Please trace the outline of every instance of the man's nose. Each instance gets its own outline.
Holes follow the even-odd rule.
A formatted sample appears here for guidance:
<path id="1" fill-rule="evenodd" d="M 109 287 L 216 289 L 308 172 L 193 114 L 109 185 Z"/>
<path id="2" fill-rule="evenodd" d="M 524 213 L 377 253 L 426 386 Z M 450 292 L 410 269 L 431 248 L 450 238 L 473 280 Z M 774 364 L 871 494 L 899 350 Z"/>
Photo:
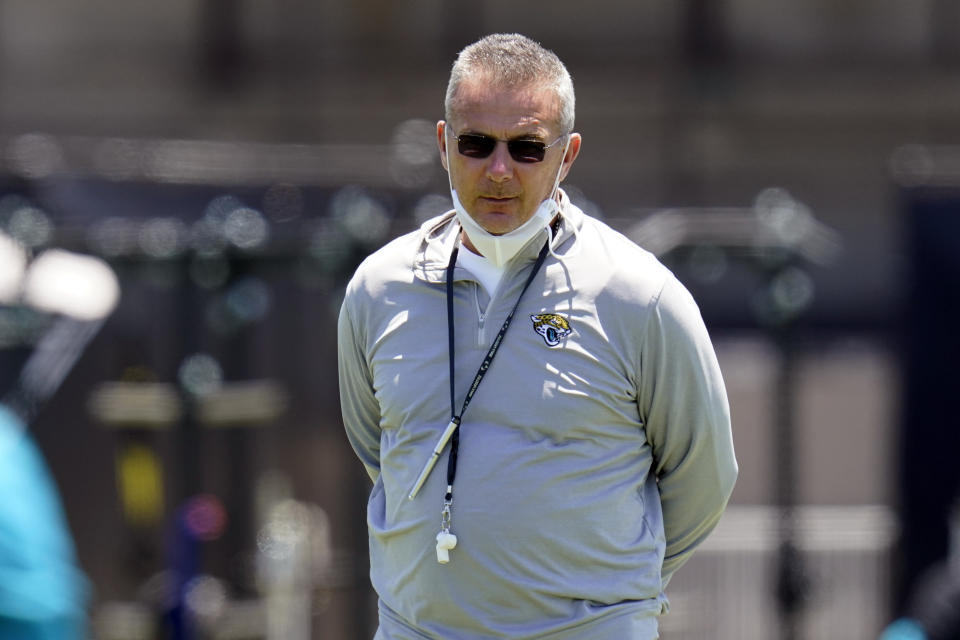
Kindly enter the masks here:
<path id="1" fill-rule="evenodd" d="M 491 155 L 487 164 L 487 173 L 488 177 L 491 181 L 498 182 L 509 180 L 512 176 L 513 171 L 512 160 L 508 150 L 507 144 L 503 141 L 498 141 Z"/>

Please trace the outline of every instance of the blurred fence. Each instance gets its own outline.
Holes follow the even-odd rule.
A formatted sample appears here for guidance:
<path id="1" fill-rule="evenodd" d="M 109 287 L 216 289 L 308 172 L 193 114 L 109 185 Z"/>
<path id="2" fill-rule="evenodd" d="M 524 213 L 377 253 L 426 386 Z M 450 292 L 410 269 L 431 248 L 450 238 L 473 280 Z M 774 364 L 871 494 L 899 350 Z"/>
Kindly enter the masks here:
<path id="1" fill-rule="evenodd" d="M 84 566 L 96 583 L 98 638 L 151 638 L 164 602 L 158 597 L 170 560 L 164 547 L 179 506 L 197 491 L 220 493 L 231 518 L 227 539 L 207 544 L 201 595 L 209 619 L 246 621 L 209 627 L 209 637 L 306 637 L 344 639 L 369 637 L 374 615 L 366 574 L 363 505 L 367 485 L 343 438 L 335 395 L 335 317 L 342 285 L 359 259 L 391 237 L 448 208 L 445 180 L 437 180 L 432 124 L 408 120 L 388 146 L 322 147 L 21 136 L 3 141 L 8 167 L 18 179 L 0 188 L 0 225 L 34 252 L 56 245 L 103 256 L 118 270 L 123 290 L 121 305 L 70 384 L 33 427 L 62 489 Z M 834 326 L 831 307 L 817 298 L 822 284 L 836 278 L 827 259 L 839 249 L 839 239 L 816 222 L 811 211 L 781 190 L 766 190 L 753 206 L 737 210 L 697 210 L 678 216 L 608 218 L 609 223 L 656 251 L 669 251 L 682 233 L 699 235 L 672 256 L 672 266 L 695 294 L 712 329 L 769 336 L 772 325 L 807 310 L 799 330 L 855 331 L 889 329 L 886 319 L 859 326 Z M 784 525 L 774 507 L 734 505 L 717 531 L 669 586 L 673 612 L 662 621 L 665 640 L 778 638 L 777 566 Z M 803 561 L 807 600 L 798 603 L 798 637 L 870 640 L 889 618 L 890 548 L 895 534 L 892 513 L 881 506 L 809 507 L 795 507 L 789 532 Z M 308 630 L 269 632 L 268 610 L 256 583 L 265 511 L 254 504 L 260 480 L 280 466 L 287 474 L 291 493 L 326 512 L 323 571 L 318 571 L 309 601 L 287 602 L 310 619 Z M 178 409 L 164 420 L 166 430 L 133 429 L 128 416 L 121 430 L 102 429 L 109 411 L 89 399 L 109 400 L 118 388 L 102 382 L 134 383 L 136 393 L 161 385 Z M 203 412 L 212 406 L 252 413 L 225 392 L 243 390 L 258 409 L 270 408 L 253 391 L 265 386 L 287 402 L 254 428 L 209 429 Z M 152 464 L 168 497 L 147 527 L 134 522 L 123 491 Z M 30 343 L 37 317 L 0 313 L 0 340 L 6 348 Z M 190 371 L 213 370 L 214 393 L 198 400 L 189 394 Z M 852 431 L 838 400 L 826 414 L 831 447 L 838 447 L 837 431 Z M 875 400 L 860 388 L 842 400 L 850 413 Z M 772 241 L 813 263 L 800 269 L 770 247 Z M 764 454 L 775 439 L 772 412 L 763 420 Z M 777 395 L 765 385 L 750 400 L 776 405 Z M 750 251 L 718 249 L 717 235 Z M 102 540 L 120 531 L 121 543 L 109 549 Z M 873 440 L 890 424 L 867 424 Z"/>
<path id="2" fill-rule="evenodd" d="M 662 640 L 766 640 L 779 637 L 776 594 L 777 562 L 780 519 L 776 508 L 763 506 L 730 506 L 717 529 L 669 584 L 670 612 L 661 622 Z M 892 510 L 878 506 L 812 506 L 799 508 L 795 514 L 798 546 L 810 597 L 801 604 L 799 634 L 801 638 L 841 640 L 874 640 L 888 619 L 890 572 L 889 555 L 896 531 Z"/>

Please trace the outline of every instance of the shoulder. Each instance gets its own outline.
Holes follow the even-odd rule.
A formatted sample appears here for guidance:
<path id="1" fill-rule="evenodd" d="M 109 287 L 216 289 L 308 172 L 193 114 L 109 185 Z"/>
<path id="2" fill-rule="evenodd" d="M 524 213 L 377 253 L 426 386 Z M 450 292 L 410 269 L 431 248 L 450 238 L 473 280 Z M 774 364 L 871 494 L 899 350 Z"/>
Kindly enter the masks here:
<path id="1" fill-rule="evenodd" d="M 604 290 L 621 302 L 648 306 L 655 305 L 665 289 L 683 288 L 672 272 L 653 254 L 604 222 L 589 216 L 585 216 L 581 231 L 583 265 L 603 284 Z"/>
<path id="2" fill-rule="evenodd" d="M 416 304 L 427 289 L 432 289 L 432 285 L 443 281 L 446 264 L 456 236 L 457 226 L 452 224 L 453 211 L 424 222 L 419 228 L 395 238 L 365 258 L 360 264 L 347 284 L 343 306 L 348 312 L 359 317 L 369 314 L 379 314 L 384 301 L 401 302 L 408 305 Z"/>
<path id="3" fill-rule="evenodd" d="M 442 215 L 427 220 L 418 228 L 394 239 L 364 259 L 358 267 L 348 287 L 348 294 L 360 287 L 376 290 L 394 283 L 410 283 L 417 279 L 432 283 L 442 281 L 447 261 L 453 248 L 459 226 L 453 224 L 454 212 L 450 211 Z"/>
<path id="4" fill-rule="evenodd" d="M 598 242 L 605 251 L 611 251 L 610 256 L 616 264 L 626 264 L 630 263 L 641 264 L 665 271 L 667 270 L 652 253 L 638 245 L 621 232 L 614 229 L 605 222 L 596 218 L 584 214 L 584 229 L 592 231 L 594 242 Z"/>
<path id="5" fill-rule="evenodd" d="M 378 298 L 387 286 L 393 283 L 413 280 L 413 263 L 422 235 L 419 229 L 395 238 L 363 259 L 348 282 L 346 294 L 347 299 L 361 297 Z"/>

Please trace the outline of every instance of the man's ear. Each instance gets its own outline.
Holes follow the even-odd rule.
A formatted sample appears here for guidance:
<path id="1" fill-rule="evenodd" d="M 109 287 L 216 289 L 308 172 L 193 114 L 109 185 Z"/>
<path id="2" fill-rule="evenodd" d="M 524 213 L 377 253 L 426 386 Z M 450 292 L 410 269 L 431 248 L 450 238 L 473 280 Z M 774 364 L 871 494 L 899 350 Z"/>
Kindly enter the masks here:
<path id="1" fill-rule="evenodd" d="M 561 171 L 560 181 L 564 180 L 569 172 L 580 151 L 582 142 L 582 138 L 580 134 L 575 132 L 570 135 L 563 161 L 563 167 Z"/>
<path id="2" fill-rule="evenodd" d="M 438 146 L 440 153 L 441 164 L 445 170 L 449 171 L 447 164 L 447 162 L 445 128 L 446 123 L 443 119 L 437 122 L 437 132 Z"/>

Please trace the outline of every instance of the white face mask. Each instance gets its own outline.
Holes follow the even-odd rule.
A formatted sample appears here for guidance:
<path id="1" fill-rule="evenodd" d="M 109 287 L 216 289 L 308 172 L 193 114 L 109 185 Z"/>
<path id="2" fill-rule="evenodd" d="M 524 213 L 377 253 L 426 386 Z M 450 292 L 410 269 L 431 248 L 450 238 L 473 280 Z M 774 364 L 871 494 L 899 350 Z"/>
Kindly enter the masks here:
<path id="1" fill-rule="evenodd" d="M 450 167 L 449 154 L 450 144 L 447 148 L 448 165 L 448 175 L 452 199 L 458 220 L 469 239 L 479 253 L 497 267 L 501 267 L 517 254 L 535 237 L 542 231 L 550 232 L 550 224 L 558 212 L 559 206 L 556 200 L 556 195 L 564 163 L 561 162 L 550 193 L 546 199 L 542 201 L 530 219 L 516 229 L 501 235 L 494 235 L 482 228 L 465 209 L 453 187 Z M 566 145 L 562 151 L 566 152 Z"/>

